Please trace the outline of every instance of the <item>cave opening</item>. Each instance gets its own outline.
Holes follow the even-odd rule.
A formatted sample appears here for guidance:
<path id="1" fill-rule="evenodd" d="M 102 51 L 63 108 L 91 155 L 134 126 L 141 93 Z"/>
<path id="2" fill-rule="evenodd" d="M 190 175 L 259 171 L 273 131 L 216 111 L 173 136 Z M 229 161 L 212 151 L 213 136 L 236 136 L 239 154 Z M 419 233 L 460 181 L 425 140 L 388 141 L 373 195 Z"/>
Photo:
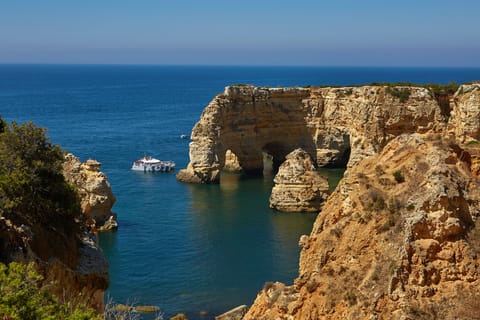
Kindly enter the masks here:
<path id="1" fill-rule="evenodd" d="M 269 154 L 268 152 L 262 151 L 263 169 L 263 173 L 262 171 L 263 177 L 272 177 L 274 176 L 276 172 L 274 171 L 273 164 L 273 155 Z"/>
<path id="2" fill-rule="evenodd" d="M 337 155 L 324 165 L 319 167 L 329 169 L 346 169 L 350 158 L 351 151 L 351 147 L 349 145 L 348 147 L 341 151 Z"/>
<path id="3" fill-rule="evenodd" d="M 262 148 L 263 168 L 263 176 L 273 176 L 277 173 L 280 166 L 285 160 L 287 154 L 293 150 L 292 148 L 285 145 L 279 142 L 272 142 L 267 144 Z"/>

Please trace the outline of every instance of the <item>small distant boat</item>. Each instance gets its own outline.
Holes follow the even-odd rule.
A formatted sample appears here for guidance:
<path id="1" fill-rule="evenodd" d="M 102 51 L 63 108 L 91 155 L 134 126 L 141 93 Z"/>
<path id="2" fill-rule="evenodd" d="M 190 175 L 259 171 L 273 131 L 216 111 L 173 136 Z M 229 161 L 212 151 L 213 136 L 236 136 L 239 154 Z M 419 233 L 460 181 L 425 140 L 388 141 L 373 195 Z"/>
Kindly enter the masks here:
<path id="1" fill-rule="evenodd" d="M 150 172 L 169 172 L 175 170 L 175 162 L 170 160 L 164 161 L 145 155 L 144 157 L 133 162 L 131 170 L 137 171 Z"/>
<path id="2" fill-rule="evenodd" d="M 185 134 L 181 134 L 180 138 L 182 139 L 186 139 L 187 137 L 187 135 Z"/>

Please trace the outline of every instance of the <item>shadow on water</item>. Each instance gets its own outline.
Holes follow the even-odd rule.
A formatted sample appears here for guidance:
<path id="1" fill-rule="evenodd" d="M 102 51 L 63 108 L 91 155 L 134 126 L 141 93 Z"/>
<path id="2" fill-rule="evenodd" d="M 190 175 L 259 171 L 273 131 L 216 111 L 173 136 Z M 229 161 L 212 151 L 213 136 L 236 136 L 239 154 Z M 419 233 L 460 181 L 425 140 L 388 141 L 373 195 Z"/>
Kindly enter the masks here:
<path id="1" fill-rule="evenodd" d="M 271 179 L 245 177 L 239 174 L 223 173 L 220 185 L 187 185 L 191 198 L 190 215 L 192 219 L 192 236 L 202 255 L 195 267 L 202 278 L 203 286 L 211 288 L 210 301 L 205 301 L 203 308 L 222 312 L 241 304 L 250 305 L 258 292 L 267 281 L 278 281 L 291 282 L 297 275 L 299 251 L 298 240 L 300 235 L 309 233 L 316 215 L 312 214 L 291 214 L 278 212 L 270 209 L 268 200 L 273 184 Z"/>

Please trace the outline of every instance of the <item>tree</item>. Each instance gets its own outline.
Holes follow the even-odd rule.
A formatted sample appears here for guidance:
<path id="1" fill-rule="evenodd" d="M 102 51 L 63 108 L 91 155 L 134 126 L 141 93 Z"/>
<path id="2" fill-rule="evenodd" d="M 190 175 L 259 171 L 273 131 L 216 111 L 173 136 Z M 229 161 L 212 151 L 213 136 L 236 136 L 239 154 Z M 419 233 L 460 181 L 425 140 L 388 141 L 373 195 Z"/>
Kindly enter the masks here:
<path id="1" fill-rule="evenodd" d="M 35 221 L 47 221 L 54 214 L 80 216 L 80 208 L 74 188 L 65 181 L 62 171 L 63 154 L 60 147 L 51 143 L 46 135 L 46 129 L 37 127 L 31 122 L 19 125 L 13 121 L 10 127 L 0 118 L 0 213 L 9 216 L 14 215 Z"/>

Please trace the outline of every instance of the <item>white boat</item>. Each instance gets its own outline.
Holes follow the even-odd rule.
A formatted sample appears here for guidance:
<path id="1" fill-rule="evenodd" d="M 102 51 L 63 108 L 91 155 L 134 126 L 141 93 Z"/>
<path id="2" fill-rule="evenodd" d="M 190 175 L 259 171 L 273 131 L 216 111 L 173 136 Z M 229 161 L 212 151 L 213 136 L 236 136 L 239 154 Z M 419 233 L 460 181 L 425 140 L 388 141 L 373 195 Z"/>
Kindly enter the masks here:
<path id="1" fill-rule="evenodd" d="M 134 161 L 131 169 L 135 171 L 152 172 L 169 172 L 175 170 L 175 162 L 169 160 L 163 161 L 146 155 L 142 158 Z"/>

